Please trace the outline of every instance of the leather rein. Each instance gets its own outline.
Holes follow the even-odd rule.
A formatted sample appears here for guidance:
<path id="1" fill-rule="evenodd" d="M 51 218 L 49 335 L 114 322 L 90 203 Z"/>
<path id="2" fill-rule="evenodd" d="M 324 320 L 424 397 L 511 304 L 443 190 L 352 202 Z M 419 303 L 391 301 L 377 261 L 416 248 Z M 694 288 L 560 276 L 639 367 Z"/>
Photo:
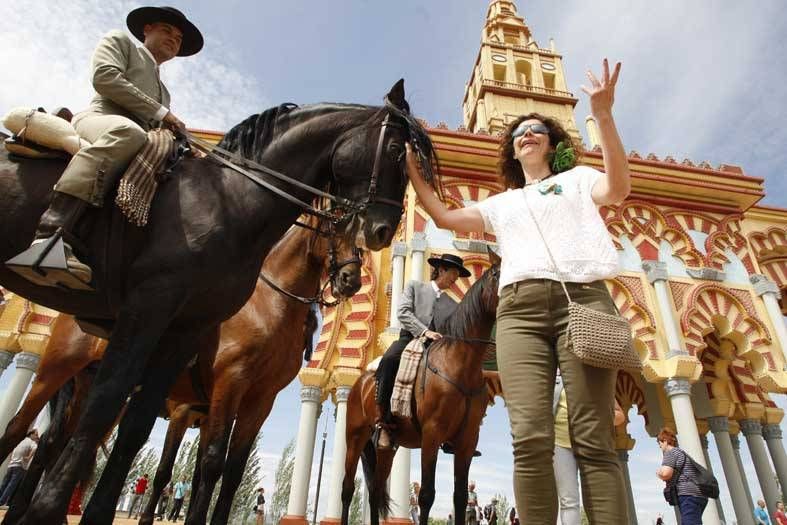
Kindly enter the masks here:
<path id="1" fill-rule="evenodd" d="M 255 183 L 304 210 L 304 212 L 330 221 L 336 225 L 346 221 L 356 215 L 364 212 L 371 204 L 380 203 L 388 205 L 404 210 L 401 202 L 378 196 L 377 189 L 380 167 L 384 149 L 386 132 L 389 127 L 404 127 L 401 123 L 393 122 L 389 111 L 382 120 L 366 199 L 360 203 L 319 189 L 292 178 L 280 172 L 241 156 L 236 153 L 214 145 L 186 130 L 178 130 L 180 134 L 210 158 L 240 174 Z M 321 209 L 301 200 L 282 189 L 261 178 L 256 172 L 265 174 L 310 193 L 317 197 L 325 198 L 335 204 L 335 209 L 340 209 L 342 213 Z"/>

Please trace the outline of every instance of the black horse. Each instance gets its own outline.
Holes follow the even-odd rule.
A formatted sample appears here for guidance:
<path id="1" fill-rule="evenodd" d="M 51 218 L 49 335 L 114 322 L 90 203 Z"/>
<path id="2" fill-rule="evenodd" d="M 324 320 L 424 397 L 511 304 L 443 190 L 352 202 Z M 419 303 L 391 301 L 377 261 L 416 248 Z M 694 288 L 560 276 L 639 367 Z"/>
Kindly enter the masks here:
<path id="1" fill-rule="evenodd" d="M 97 446 L 115 421 L 124 402 L 129 400 L 111 456 L 81 523 L 107 524 L 112 522 L 115 505 L 134 456 L 145 442 L 172 382 L 195 355 L 216 351 L 219 324 L 237 312 L 252 294 L 264 257 L 302 211 L 297 205 L 210 159 L 185 159 L 174 177 L 159 188 L 146 228 L 130 227 L 113 207 L 92 211 L 83 221 L 91 225 L 88 231 L 79 232 L 94 273 L 95 293 L 34 285 L 0 264 L 0 285 L 33 301 L 70 314 L 111 331 L 111 338 L 74 434 L 18 524 L 62 523 L 72 491 L 82 471 L 88 468 Z M 313 187 L 326 189 L 353 202 L 351 229 L 362 246 L 376 251 L 390 244 L 401 217 L 406 181 L 404 174 L 404 142 L 417 142 L 430 181 L 435 154 L 424 128 L 410 115 L 401 80 L 389 91 L 384 107 L 324 104 L 280 111 L 272 120 L 269 113 L 248 119 L 231 130 L 221 145 Z M 0 260 L 6 260 L 27 248 L 39 217 L 49 201 L 52 187 L 65 165 L 61 162 L 14 159 L 0 152 Z M 260 174 L 263 179 L 305 202 L 312 196 L 302 188 Z"/>

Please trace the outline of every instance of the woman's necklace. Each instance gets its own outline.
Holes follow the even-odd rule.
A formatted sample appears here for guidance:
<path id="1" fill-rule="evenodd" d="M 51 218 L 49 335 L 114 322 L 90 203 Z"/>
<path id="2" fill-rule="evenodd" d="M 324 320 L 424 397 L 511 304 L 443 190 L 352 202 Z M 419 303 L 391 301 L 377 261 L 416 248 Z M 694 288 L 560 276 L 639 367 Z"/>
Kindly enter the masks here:
<path id="1" fill-rule="evenodd" d="M 526 181 L 524 188 L 527 188 L 531 186 L 537 186 L 538 191 L 541 195 L 545 195 L 552 193 L 559 195 L 562 193 L 562 189 L 561 185 L 555 182 L 549 180 L 554 174 L 550 173 L 548 176 L 541 179 L 535 179 L 528 182 Z"/>

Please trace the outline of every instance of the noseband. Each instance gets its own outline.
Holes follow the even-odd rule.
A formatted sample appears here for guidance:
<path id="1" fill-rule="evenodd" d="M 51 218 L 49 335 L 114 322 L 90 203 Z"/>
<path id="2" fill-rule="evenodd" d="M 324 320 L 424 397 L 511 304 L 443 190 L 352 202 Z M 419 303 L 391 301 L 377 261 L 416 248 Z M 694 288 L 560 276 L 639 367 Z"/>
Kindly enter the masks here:
<path id="1" fill-rule="evenodd" d="M 316 235 L 325 236 L 328 240 L 329 245 L 328 252 L 328 269 L 329 273 L 328 278 L 318 292 L 314 297 L 303 297 L 286 290 L 272 281 L 264 272 L 260 272 L 259 277 L 272 288 L 283 295 L 304 304 L 318 304 L 322 306 L 332 307 L 337 305 L 345 299 L 336 299 L 332 301 L 325 299 L 325 293 L 328 287 L 336 278 L 343 267 L 354 263 L 359 265 L 363 265 L 363 251 L 356 246 L 353 249 L 352 256 L 346 259 L 337 261 L 336 234 L 335 226 L 333 222 L 328 222 L 328 231 L 298 221 L 294 225 L 314 231 Z"/>

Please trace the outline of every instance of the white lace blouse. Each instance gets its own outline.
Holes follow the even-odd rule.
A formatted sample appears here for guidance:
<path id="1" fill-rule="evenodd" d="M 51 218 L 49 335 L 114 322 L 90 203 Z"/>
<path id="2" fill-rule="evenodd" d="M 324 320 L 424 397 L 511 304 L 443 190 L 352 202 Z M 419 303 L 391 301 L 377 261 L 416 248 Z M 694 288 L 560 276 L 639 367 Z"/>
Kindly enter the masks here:
<path id="1" fill-rule="evenodd" d="M 483 218 L 486 231 L 496 235 L 502 261 L 500 281 L 500 290 L 507 285 L 521 280 L 541 278 L 559 280 L 558 274 L 549 259 L 544 243 L 535 227 L 526 206 L 530 206 L 560 269 L 560 276 L 567 282 L 590 282 L 615 276 L 618 272 L 618 258 L 616 250 L 591 195 L 591 189 L 602 173 L 588 166 L 578 166 L 523 189 L 508 190 L 475 204 Z"/>

